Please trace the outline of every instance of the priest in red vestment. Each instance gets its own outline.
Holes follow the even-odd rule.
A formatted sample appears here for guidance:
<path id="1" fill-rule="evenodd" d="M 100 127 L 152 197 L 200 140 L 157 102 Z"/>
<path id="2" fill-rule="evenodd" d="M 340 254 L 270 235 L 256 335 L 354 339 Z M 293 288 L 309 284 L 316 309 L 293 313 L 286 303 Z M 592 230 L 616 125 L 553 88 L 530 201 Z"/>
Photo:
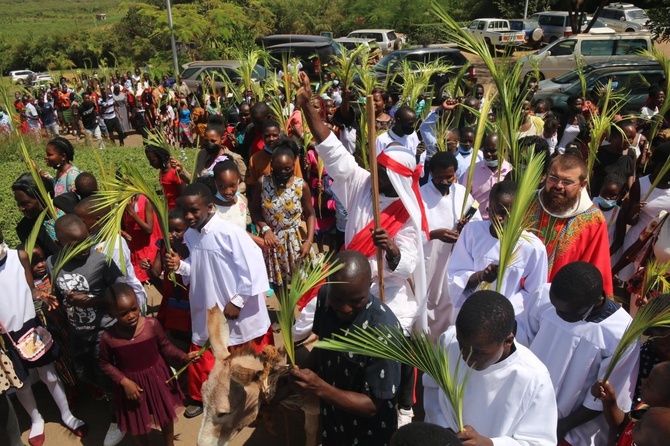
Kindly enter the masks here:
<path id="1" fill-rule="evenodd" d="M 613 290 L 607 224 L 602 212 L 591 202 L 586 188 L 587 182 L 587 165 L 581 157 L 571 154 L 564 154 L 553 159 L 549 171 L 544 188 L 538 191 L 537 198 L 528 210 L 535 219 L 536 234 L 545 244 L 549 262 L 549 282 L 564 265 L 577 261 L 589 262 L 599 269 L 603 277 L 603 287 L 608 296 L 613 295 Z"/>

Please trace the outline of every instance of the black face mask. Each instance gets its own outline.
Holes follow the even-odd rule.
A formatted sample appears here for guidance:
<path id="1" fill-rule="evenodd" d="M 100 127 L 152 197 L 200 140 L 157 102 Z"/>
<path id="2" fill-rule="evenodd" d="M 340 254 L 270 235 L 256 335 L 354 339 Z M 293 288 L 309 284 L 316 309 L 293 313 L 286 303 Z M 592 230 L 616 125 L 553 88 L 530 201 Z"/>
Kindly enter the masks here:
<path id="1" fill-rule="evenodd" d="M 284 185 L 288 182 L 293 175 L 293 172 L 273 172 L 272 175 L 276 183 L 283 186 Z"/>
<path id="2" fill-rule="evenodd" d="M 211 154 L 218 153 L 220 149 L 220 145 L 212 142 L 211 141 L 208 141 L 204 142 L 203 147 L 205 151 Z"/>
<path id="3" fill-rule="evenodd" d="M 452 183 L 437 183 L 433 182 L 433 184 L 440 193 L 444 194 L 448 192 Z"/>
<path id="4" fill-rule="evenodd" d="M 413 133 L 414 131 L 414 127 L 412 126 L 401 125 L 400 127 L 404 135 L 409 135 Z"/>

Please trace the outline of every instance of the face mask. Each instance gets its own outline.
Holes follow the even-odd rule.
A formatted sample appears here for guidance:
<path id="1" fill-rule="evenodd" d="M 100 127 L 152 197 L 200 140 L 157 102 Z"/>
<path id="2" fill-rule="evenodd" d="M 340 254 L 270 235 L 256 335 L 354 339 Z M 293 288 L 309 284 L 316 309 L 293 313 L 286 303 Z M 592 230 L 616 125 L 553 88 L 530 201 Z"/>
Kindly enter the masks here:
<path id="1" fill-rule="evenodd" d="M 228 202 L 228 200 L 223 197 L 220 193 L 221 192 L 217 192 L 215 196 L 216 196 L 216 198 L 225 203 L 226 202 Z"/>
<path id="2" fill-rule="evenodd" d="M 8 245 L 3 241 L 0 245 L 0 261 L 4 261 L 7 255 Z"/>
<path id="3" fill-rule="evenodd" d="M 210 141 L 206 141 L 203 145 L 203 148 L 209 153 L 217 153 L 220 149 L 220 145 L 217 144 Z"/>
<path id="4" fill-rule="evenodd" d="M 433 184 L 439 192 L 443 194 L 448 193 L 449 190 L 452 184 L 451 182 L 447 183 L 437 183 L 433 182 Z"/>
<path id="5" fill-rule="evenodd" d="M 613 208 L 617 205 L 617 200 L 607 200 L 599 196 L 598 196 L 593 199 L 594 204 L 605 210 L 609 210 Z"/>
<path id="6" fill-rule="evenodd" d="M 413 133 L 414 131 L 414 127 L 412 126 L 404 126 L 404 125 L 400 127 L 404 135 L 409 135 Z"/>
<path id="7" fill-rule="evenodd" d="M 472 147 L 468 150 L 466 151 L 459 143 L 458 148 L 458 150 L 460 154 L 464 155 L 468 155 L 472 153 Z"/>
<path id="8" fill-rule="evenodd" d="M 274 179 L 277 184 L 284 186 L 293 175 L 293 172 L 273 172 L 272 174 Z"/>
<path id="9" fill-rule="evenodd" d="M 613 89 L 617 88 L 618 87 L 618 83 L 619 82 L 616 81 L 612 82 L 611 87 Z"/>
<path id="10" fill-rule="evenodd" d="M 499 160 L 497 159 L 493 159 L 495 160 L 486 160 L 485 162 L 487 166 L 488 167 L 493 168 L 498 167 L 499 163 Z"/>

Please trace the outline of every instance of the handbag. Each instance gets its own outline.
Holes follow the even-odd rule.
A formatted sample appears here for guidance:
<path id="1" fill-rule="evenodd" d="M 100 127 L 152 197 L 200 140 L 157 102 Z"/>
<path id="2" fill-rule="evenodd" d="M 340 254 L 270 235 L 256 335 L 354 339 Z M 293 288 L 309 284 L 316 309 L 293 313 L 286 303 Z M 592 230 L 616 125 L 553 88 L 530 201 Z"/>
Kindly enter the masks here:
<path id="1" fill-rule="evenodd" d="M 12 343 L 22 359 L 32 362 L 36 361 L 44 355 L 53 346 L 53 337 L 46 329 L 40 326 L 37 326 L 29 329 L 16 343 L 2 322 L 0 322 L 0 326 Z"/>

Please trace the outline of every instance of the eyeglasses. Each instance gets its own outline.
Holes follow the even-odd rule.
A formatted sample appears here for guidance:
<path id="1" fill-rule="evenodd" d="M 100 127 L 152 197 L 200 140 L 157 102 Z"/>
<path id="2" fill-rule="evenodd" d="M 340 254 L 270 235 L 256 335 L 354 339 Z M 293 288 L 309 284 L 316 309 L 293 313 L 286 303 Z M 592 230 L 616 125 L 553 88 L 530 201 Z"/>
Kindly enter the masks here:
<path id="1" fill-rule="evenodd" d="M 577 183 L 570 180 L 565 180 L 561 179 L 556 176 L 552 175 L 548 175 L 547 180 L 547 182 L 551 184 L 560 185 L 566 188 L 576 185 Z"/>

